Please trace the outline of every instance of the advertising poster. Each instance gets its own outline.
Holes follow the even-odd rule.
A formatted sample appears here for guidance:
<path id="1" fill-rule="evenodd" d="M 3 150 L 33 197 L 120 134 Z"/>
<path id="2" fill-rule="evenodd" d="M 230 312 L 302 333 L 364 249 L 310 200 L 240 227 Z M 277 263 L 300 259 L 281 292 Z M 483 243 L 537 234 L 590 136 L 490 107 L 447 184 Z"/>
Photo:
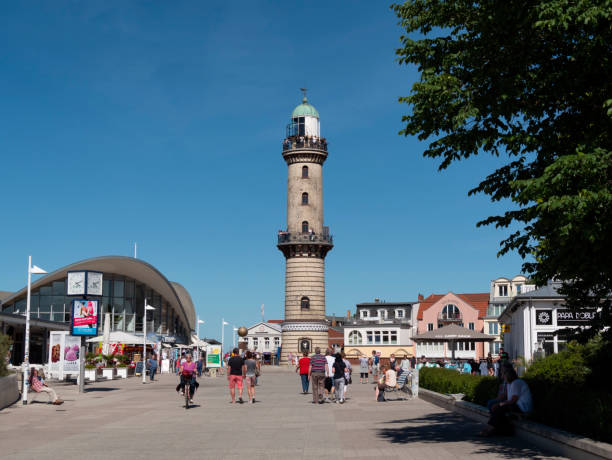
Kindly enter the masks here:
<path id="1" fill-rule="evenodd" d="M 81 337 L 77 337 L 66 335 L 65 338 L 65 343 L 63 351 L 64 365 L 64 373 L 79 373 L 79 355 L 80 351 Z"/>
<path id="2" fill-rule="evenodd" d="M 58 375 L 60 368 L 62 360 L 62 349 L 61 342 L 62 337 L 60 334 L 56 334 L 50 333 L 49 351 L 49 355 L 50 371 L 51 375 Z"/>
<path id="3" fill-rule="evenodd" d="M 71 334 L 81 336 L 94 336 L 98 335 L 98 300 L 74 300 L 73 302 L 72 327 Z"/>
<path id="4" fill-rule="evenodd" d="M 206 350 L 207 355 L 206 358 L 206 368 L 217 368 L 221 367 L 221 345 L 207 345 Z"/>

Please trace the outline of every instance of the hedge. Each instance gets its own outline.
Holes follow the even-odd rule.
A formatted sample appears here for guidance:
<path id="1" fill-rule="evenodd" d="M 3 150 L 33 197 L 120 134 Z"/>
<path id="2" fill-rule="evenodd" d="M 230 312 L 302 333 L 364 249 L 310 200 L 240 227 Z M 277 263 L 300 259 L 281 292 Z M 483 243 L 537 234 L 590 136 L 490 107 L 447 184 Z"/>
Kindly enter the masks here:
<path id="1" fill-rule="evenodd" d="M 534 411 L 531 418 L 541 423 L 612 444 L 612 392 L 577 384 L 576 380 L 583 381 L 584 373 L 580 378 L 570 372 L 570 368 L 574 365 L 583 370 L 584 363 L 579 359 L 562 359 L 570 357 L 561 354 L 548 357 L 541 361 L 550 360 L 553 366 L 539 362 L 530 367 L 524 379 L 529 385 L 534 403 Z M 421 387 L 444 394 L 452 394 L 461 393 L 465 395 L 463 399 L 484 406 L 488 400 L 496 397 L 501 381 L 497 378 L 466 374 L 461 374 L 454 370 L 441 368 L 422 368 L 419 374 L 419 383 Z M 551 374 L 547 375 L 542 369 L 551 369 Z M 563 381 L 561 375 L 566 375 L 569 381 Z"/>
<path id="2" fill-rule="evenodd" d="M 440 393 L 447 394 L 455 394 L 459 393 L 464 394 L 464 400 L 485 406 L 488 400 L 495 398 L 497 395 L 500 383 L 498 379 L 494 377 L 466 374 L 462 374 L 455 370 L 442 368 L 426 368 L 421 369 L 419 373 L 419 385 L 424 388 Z"/>
<path id="3" fill-rule="evenodd" d="M 11 341 L 8 335 L 2 334 L 0 332 L 0 378 L 9 374 L 7 367 L 6 357 L 10 349 Z"/>

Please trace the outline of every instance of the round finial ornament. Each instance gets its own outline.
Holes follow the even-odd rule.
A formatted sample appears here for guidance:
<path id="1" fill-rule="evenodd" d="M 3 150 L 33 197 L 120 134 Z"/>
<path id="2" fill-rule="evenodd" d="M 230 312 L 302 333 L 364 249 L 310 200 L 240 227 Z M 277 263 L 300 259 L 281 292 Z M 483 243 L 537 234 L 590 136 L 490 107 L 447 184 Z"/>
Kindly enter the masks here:
<path id="1" fill-rule="evenodd" d="M 237 333 L 240 337 L 244 337 L 247 336 L 248 332 L 247 328 L 243 326 L 238 329 Z"/>

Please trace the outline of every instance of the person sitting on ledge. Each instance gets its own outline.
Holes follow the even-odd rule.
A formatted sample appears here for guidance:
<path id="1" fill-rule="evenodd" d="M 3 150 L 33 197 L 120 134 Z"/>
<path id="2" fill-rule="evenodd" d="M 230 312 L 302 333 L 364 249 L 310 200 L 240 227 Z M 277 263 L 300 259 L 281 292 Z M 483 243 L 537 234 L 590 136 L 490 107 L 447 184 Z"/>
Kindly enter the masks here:
<path id="1" fill-rule="evenodd" d="M 524 380 L 518 378 L 516 371 L 512 367 L 504 369 L 504 378 L 507 384 L 506 388 L 507 394 L 506 399 L 498 403 L 493 404 L 490 408 L 491 416 L 486 427 L 480 434 L 484 436 L 501 435 L 512 434 L 512 427 L 507 416 L 511 412 L 522 414 L 529 414 L 533 409 L 532 395 L 528 386 Z"/>
<path id="2" fill-rule="evenodd" d="M 36 393 L 46 393 L 49 398 L 49 403 L 56 405 L 61 405 L 64 401 L 58 398 L 56 392 L 40 379 L 38 374 L 38 370 L 34 367 L 32 367 L 30 372 L 29 383 L 31 389 Z M 34 399 L 33 397 L 31 403 Z"/>

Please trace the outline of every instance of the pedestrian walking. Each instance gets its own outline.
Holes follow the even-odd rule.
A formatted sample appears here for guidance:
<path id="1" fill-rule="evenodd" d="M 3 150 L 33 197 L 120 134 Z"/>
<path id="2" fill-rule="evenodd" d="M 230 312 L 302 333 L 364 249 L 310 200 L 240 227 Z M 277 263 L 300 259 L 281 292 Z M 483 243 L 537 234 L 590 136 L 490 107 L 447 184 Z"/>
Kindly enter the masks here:
<path id="1" fill-rule="evenodd" d="M 253 355 L 250 351 L 246 351 L 246 359 L 244 362 L 244 373 L 246 380 L 249 403 L 255 403 L 255 385 L 257 373 L 258 362 L 254 359 Z"/>
<path id="2" fill-rule="evenodd" d="M 360 365 L 360 384 L 366 383 L 366 385 L 369 381 L 369 361 L 368 357 L 364 356 L 359 357 Z"/>
<path id="3" fill-rule="evenodd" d="M 338 353 L 334 356 L 334 360 L 332 368 L 335 394 L 335 402 L 340 404 L 344 403 L 343 397 L 345 381 L 345 370 L 346 366 L 344 362 L 340 353 Z"/>
<path id="4" fill-rule="evenodd" d="M 308 352 L 304 351 L 303 353 L 303 357 L 298 361 L 298 365 L 296 367 L 296 372 L 300 372 L 299 373 L 301 379 L 302 389 L 302 394 L 307 394 L 309 387 L 309 372 L 310 360 L 308 357 Z"/>
<path id="5" fill-rule="evenodd" d="M 352 366 L 350 362 L 346 357 L 346 355 L 343 351 L 341 354 L 343 361 L 345 365 L 345 374 L 344 372 L 345 382 L 343 390 L 342 399 L 344 401 L 345 401 L 349 385 L 352 384 Z"/>
<path id="6" fill-rule="evenodd" d="M 156 373 L 158 368 L 158 363 L 156 354 L 154 353 L 149 360 L 148 364 L 149 368 L 150 381 L 153 382 Z"/>
<path id="7" fill-rule="evenodd" d="M 245 377 L 244 360 L 240 357 L 238 348 L 234 348 L 231 356 L 228 361 L 228 380 L 231 399 L 231 403 L 235 404 L 236 388 L 238 388 L 239 394 L 239 403 L 243 403 L 242 395 L 243 391 L 243 378 Z"/>
<path id="8" fill-rule="evenodd" d="M 310 359 L 309 372 L 309 376 L 312 382 L 313 405 L 317 403 L 322 404 L 323 402 L 323 388 L 325 379 L 327 362 L 325 356 L 322 355 L 320 347 L 315 347 L 315 354 Z"/>
<path id="9" fill-rule="evenodd" d="M 324 388 L 326 393 L 325 402 L 331 402 L 331 399 L 335 390 L 334 383 L 334 376 L 333 367 L 335 359 L 330 348 L 327 347 L 325 357 L 327 363 L 326 370 L 326 376 L 324 384 Z"/>

